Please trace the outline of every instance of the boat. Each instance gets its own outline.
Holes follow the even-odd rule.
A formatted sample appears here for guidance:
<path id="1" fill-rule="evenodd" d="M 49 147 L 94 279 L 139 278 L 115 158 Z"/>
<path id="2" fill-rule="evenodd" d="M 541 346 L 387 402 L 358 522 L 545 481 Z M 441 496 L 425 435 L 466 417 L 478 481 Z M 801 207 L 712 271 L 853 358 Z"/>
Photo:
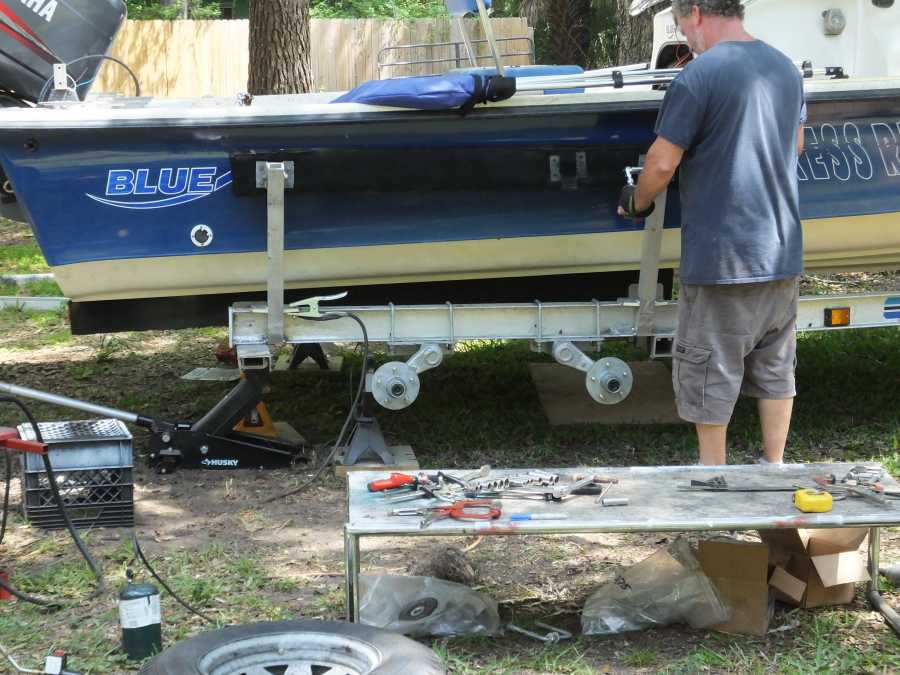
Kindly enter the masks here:
<path id="1" fill-rule="evenodd" d="M 654 139 L 653 128 L 667 79 L 691 57 L 667 9 L 654 17 L 654 53 L 649 64 L 598 71 L 496 67 L 517 80 L 516 94 L 466 111 L 399 108 L 351 102 L 341 93 L 178 100 L 103 95 L 0 110 L 0 168 L 6 189 L 29 223 L 61 289 L 70 299 L 74 333 L 223 323 L 230 302 L 264 296 L 267 275 L 266 192 L 255 181 L 258 161 L 292 162 L 292 183 L 285 195 L 284 283 L 290 297 L 350 289 L 353 303 L 512 302 L 527 300 L 584 300 L 625 295 L 640 265 L 643 225 L 615 215 L 625 167 L 635 166 Z M 858 270 L 900 268 L 900 8 L 889 0 L 843 1 L 843 13 L 815 0 L 747 2 L 747 29 L 789 54 L 805 72 L 809 116 L 799 174 L 807 270 Z M 676 184 L 668 193 L 660 266 L 666 293 L 679 260 L 679 204 Z M 636 12 L 656 3 L 635 1 Z"/>

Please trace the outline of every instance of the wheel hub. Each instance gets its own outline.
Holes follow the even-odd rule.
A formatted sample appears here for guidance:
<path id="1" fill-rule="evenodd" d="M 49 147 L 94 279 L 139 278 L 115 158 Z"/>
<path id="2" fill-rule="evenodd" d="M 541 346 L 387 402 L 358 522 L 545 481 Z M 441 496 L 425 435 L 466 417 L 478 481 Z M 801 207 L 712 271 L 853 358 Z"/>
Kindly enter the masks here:
<path id="1" fill-rule="evenodd" d="M 198 665 L 203 675 L 364 675 L 372 671 L 380 662 L 381 656 L 378 650 L 367 642 L 347 636 L 313 632 L 305 632 L 260 636 L 236 641 L 218 648 L 205 655 Z"/>

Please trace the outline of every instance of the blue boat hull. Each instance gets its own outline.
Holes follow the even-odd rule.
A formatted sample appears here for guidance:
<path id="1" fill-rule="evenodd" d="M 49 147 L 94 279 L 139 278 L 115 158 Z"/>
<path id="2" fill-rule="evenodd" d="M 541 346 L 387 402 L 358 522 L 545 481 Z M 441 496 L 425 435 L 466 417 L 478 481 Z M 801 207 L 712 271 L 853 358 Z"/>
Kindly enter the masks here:
<path id="1" fill-rule="evenodd" d="M 640 260 L 640 226 L 614 213 L 625 166 L 634 165 L 652 142 L 658 99 L 619 105 L 580 102 L 562 105 L 493 106 L 462 117 L 452 113 L 408 112 L 288 117 L 244 122 L 141 125 L 0 130 L 0 163 L 65 293 L 80 302 L 244 293 L 260 290 L 265 284 L 265 193 L 255 188 L 255 162 L 261 159 L 294 161 L 296 186 L 286 194 L 286 283 L 295 288 L 407 284 L 635 270 Z M 900 93 L 885 90 L 811 99 L 806 152 L 799 164 L 808 268 L 900 267 Z M 679 240 L 678 187 L 671 188 L 666 213 L 662 264 L 677 267 Z M 584 153 L 584 168 L 579 174 L 578 153 Z M 562 180 L 554 180 L 554 161 Z"/>

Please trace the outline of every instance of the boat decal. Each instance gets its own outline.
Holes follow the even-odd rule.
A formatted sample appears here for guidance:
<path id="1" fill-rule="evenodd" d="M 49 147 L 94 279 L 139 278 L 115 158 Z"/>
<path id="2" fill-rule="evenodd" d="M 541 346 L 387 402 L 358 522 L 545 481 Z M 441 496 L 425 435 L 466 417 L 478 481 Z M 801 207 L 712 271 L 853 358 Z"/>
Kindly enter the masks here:
<path id="1" fill-rule="evenodd" d="M 887 319 L 895 319 L 900 320 L 900 296 L 896 297 L 890 297 L 885 301 L 884 316 Z"/>
<path id="2" fill-rule="evenodd" d="M 87 197 L 97 202 L 111 207 L 135 210 L 161 209 L 184 204 L 204 198 L 232 184 L 232 172 L 227 171 L 217 176 L 217 167 L 165 167 L 152 174 L 149 168 L 131 169 L 113 169 L 108 172 L 105 192 L 103 196 L 85 193 Z M 154 199 L 121 199 L 121 197 L 145 197 L 154 195 L 163 195 Z"/>
<path id="3" fill-rule="evenodd" d="M 51 64 L 61 61 L 46 44 L 7 4 L 5 0 L 0 0 L 0 31 L 8 35 L 41 58 Z M 49 18 L 43 16 L 47 21 L 51 20 L 57 3 L 53 1 Z M 33 11 L 37 11 L 36 7 L 32 6 Z"/>
<path id="4" fill-rule="evenodd" d="M 805 141 L 805 151 L 798 162 L 798 177 L 801 182 L 836 180 L 840 182 L 855 180 L 869 181 L 884 176 L 895 179 L 900 178 L 900 122 L 884 120 L 863 124 L 847 122 L 842 125 L 828 123 L 804 127 Z"/>
<path id="5" fill-rule="evenodd" d="M 58 0 L 20 0 L 21 4 L 30 9 L 40 18 L 44 19 L 48 23 L 52 21 L 59 4 Z"/>

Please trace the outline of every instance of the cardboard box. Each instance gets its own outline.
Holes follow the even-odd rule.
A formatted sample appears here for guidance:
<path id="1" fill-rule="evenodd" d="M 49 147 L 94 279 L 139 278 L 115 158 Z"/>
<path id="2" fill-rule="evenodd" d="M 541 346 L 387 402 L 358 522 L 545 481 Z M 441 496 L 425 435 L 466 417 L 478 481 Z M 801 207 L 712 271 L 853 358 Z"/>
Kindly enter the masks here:
<path id="1" fill-rule="evenodd" d="M 858 551 L 868 532 L 867 528 L 805 530 L 801 529 L 763 530 L 759 532 L 762 541 L 769 545 L 773 564 L 775 568 L 770 579 L 777 600 L 805 608 L 849 603 L 854 599 L 856 583 L 869 580 L 865 563 Z M 799 584 L 806 584 L 801 594 Z"/>
<path id="2" fill-rule="evenodd" d="M 769 585 L 778 592 L 788 596 L 793 602 L 798 604 L 802 602 L 807 586 L 806 582 L 793 576 L 780 566 L 776 566 L 769 580 Z"/>
<path id="3" fill-rule="evenodd" d="M 717 588 L 723 601 L 731 607 L 732 615 L 729 620 L 711 627 L 724 632 L 757 635 L 761 636 L 767 633 L 773 610 L 773 602 L 768 582 L 769 558 L 769 547 L 763 543 L 724 540 L 708 540 L 699 542 L 697 557 L 704 572 Z"/>

